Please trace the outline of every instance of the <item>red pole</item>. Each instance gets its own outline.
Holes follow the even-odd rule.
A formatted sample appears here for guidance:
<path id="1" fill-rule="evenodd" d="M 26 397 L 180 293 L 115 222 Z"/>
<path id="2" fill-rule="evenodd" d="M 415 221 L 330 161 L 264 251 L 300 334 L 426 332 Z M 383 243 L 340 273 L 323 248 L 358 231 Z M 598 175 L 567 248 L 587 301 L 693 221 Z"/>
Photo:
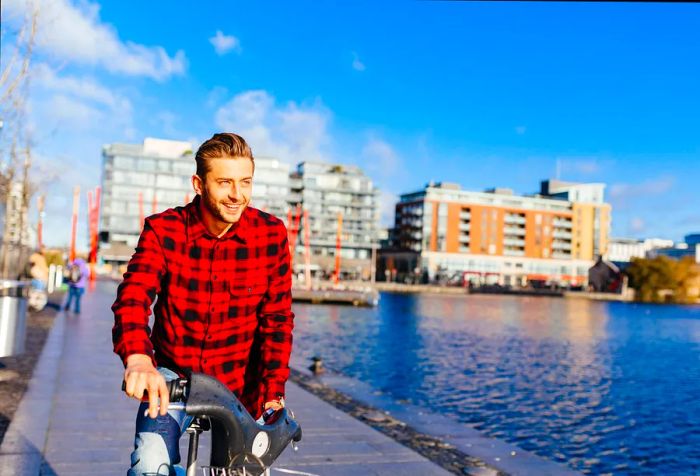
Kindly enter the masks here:
<path id="1" fill-rule="evenodd" d="M 73 194 L 73 211 L 72 215 L 71 236 L 70 246 L 69 253 L 69 261 L 75 260 L 76 256 L 76 241 L 77 225 L 79 208 L 80 194 L 80 186 L 75 186 Z"/>
<path id="2" fill-rule="evenodd" d="M 340 258 L 341 244 L 342 222 L 342 214 L 340 211 L 338 214 L 338 222 L 336 242 L 335 264 L 334 283 L 338 284 L 339 281 L 340 271 L 341 256 Z"/>
<path id="3" fill-rule="evenodd" d="M 299 224 L 301 217 L 302 212 L 301 211 L 301 205 L 297 203 L 294 224 L 291 228 L 290 253 L 290 262 L 294 263 L 293 262 L 295 252 L 296 240 L 298 236 L 299 230 Z"/>
<path id="4" fill-rule="evenodd" d="M 96 263 L 98 242 L 98 224 L 100 204 L 100 194 L 101 190 L 100 187 L 96 187 L 94 194 L 94 201 L 92 198 L 92 194 L 88 193 L 89 214 L 90 248 L 89 263 Z"/>
<path id="5" fill-rule="evenodd" d="M 43 223 L 45 200 L 45 196 L 41 194 L 38 198 L 37 206 L 38 212 L 37 237 L 37 247 L 40 251 L 43 247 Z"/>
<path id="6" fill-rule="evenodd" d="M 92 263 L 92 249 L 93 227 L 93 210 L 94 208 L 93 195 L 92 191 L 87 191 L 87 216 L 88 229 L 89 243 L 88 264 Z"/>
<path id="7" fill-rule="evenodd" d="M 291 206 L 288 210 L 287 219 L 287 223 L 288 239 L 290 255 L 290 267 L 293 261 L 293 248 L 292 243 L 293 239 L 292 218 L 292 211 Z"/>
<path id="8" fill-rule="evenodd" d="M 94 206 L 93 195 L 92 191 L 87 191 L 88 211 L 88 225 L 89 243 L 88 264 L 90 271 L 89 278 L 92 291 L 94 284 L 93 282 L 95 273 L 94 272 L 93 240 L 94 234 Z"/>

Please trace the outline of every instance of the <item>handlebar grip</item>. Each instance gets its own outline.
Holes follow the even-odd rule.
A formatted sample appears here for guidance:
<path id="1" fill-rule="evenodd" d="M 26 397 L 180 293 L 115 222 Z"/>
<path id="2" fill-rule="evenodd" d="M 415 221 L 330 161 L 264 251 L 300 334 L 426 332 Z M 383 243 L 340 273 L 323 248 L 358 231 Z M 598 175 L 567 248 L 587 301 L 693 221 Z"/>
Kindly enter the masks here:
<path id="1" fill-rule="evenodd" d="M 165 382 L 168 389 L 169 394 L 169 398 L 171 402 L 177 402 L 182 401 L 186 399 L 186 392 L 188 381 L 184 378 L 179 378 Z M 126 390 L 126 382 L 122 380 L 122 386 L 121 388 L 124 393 Z M 147 396 L 148 392 L 144 390 L 144 396 Z"/>

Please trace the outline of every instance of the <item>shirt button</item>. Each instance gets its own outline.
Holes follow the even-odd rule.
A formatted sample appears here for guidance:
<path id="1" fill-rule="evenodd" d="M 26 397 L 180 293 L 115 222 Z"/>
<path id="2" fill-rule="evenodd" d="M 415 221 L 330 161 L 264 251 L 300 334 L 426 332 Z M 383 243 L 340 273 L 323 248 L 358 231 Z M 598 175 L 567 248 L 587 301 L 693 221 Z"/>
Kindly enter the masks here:
<path id="1" fill-rule="evenodd" d="M 215 280 L 217 279 L 217 275 L 213 275 L 212 279 L 213 277 L 213 280 Z"/>
<path id="2" fill-rule="evenodd" d="M 211 312 L 215 312 L 215 308 L 213 305 L 210 309 Z"/>
<path id="3" fill-rule="evenodd" d="M 252 293 L 252 288 L 250 287 L 249 286 L 248 291 L 249 294 Z"/>
<path id="4" fill-rule="evenodd" d="M 211 334 L 210 336 L 209 334 L 207 337 L 207 340 L 211 340 L 212 338 Z"/>

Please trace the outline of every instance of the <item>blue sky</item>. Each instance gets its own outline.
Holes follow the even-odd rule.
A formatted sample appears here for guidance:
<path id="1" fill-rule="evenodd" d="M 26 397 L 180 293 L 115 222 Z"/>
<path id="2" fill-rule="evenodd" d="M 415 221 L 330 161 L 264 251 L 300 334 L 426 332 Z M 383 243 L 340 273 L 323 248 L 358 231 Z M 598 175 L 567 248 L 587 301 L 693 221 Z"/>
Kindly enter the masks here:
<path id="1" fill-rule="evenodd" d="M 442 2 L 223 2 L 150 2 L 35 0 L 41 11 L 29 105 L 37 167 L 46 179 L 48 244 L 67 244 L 72 185 L 91 188 L 100 182 L 101 144 L 120 141 L 141 142 L 145 136 L 201 141 L 220 129 L 234 130 L 250 140 L 256 155 L 273 155 L 293 164 L 305 159 L 360 164 L 383 190 L 383 220 L 389 223 L 396 195 L 421 188 L 429 180 L 456 182 L 470 190 L 502 185 L 523 194 L 537 191 L 540 179 L 554 176 L 558 167 L 562 180 L 606 182 L 606 198 L 613 206 L 613 236 L 681 238 L 687 233 L 700 231 L 700 210 L 697 185 L 700 180 L 700 18 L 699 4 Z M 4 37 L 8 39 L 28 1 L 3 1 Z"/>

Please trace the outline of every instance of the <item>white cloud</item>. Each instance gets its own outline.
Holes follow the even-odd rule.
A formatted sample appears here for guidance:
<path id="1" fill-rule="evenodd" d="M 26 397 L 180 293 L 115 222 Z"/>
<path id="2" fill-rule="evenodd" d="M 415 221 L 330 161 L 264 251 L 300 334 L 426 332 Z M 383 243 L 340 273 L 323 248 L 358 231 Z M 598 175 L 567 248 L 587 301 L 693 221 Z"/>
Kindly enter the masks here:
<path id="1" fill-rule="evenodd" d="M 99 83 L 95 79 L 88 77 L 61 76 L 49 66 L 45 64 L 38 64 L 33 69 L 33 74 L 32 78 L 33 84 L 45 89 L 55 92 L 63 92 L 93 102 L 106 106 L 112 109 L 130 109 L 131 105 L 128 99 L 119 96 Z"/>
<path id="2" fill-rule="evenodd" d="M 558 157 L 556 160 L 559 167 L 559 172 L 564 173 L 573 173 L 583 175 L 592 175 L 601 172 L 605 165 L 596 157 L 587 157 Z"/>
<path id="3" fill-rule="evenodd" d="M 241 48 L 239 39 L 234 36 L 230 35 L 226 35 L 218 29 L 214 37 L 209 38 L 210 43 L 213 45 L 216 52 L 220 56 L 232 51 L 239 53 L 241 52 Z"/>
<path id="4" fill-rule="evenodd" d="M 399 170 L 401 161 L 398 155 L 391 145 L 385 141 L 377 138 L 370 138 L 362 150 L 362 155 L 366 160 L 367 168 L 373 172 L 383 176 L 394 176 Z"/>
<path id="5" fill-rule="evenodd" d="M 154 118 L 154 122 L 159 125 L 164 135 L 169 138 L 178 139 L 182 137 L 182 133 L 180 133 L 175 124 L 179 121 L 179 116 L 173 112 L 165 110 L 160 112 L 156 114 Z"/>
<path id="6" fill-rule="evenodd" d="M 132 42 L 120 40 L 117 31 L 110 25 L 102 22 L 99 17 L 99 4 L 82 1 L 77 6 L 69 0 L 3 0 L 3 15 L 14 17 L 23 17 L 31 8 L 36 7 L 39 11 L 36 43 L 37 49 L 48 54 L 57 61 L 67 61 L 79 64 L 100 66 L 110 72 L 136 76 L 144 76 L 160 81 L 185 72 L 187 62 L 184 52 L 180 50 L 171 58 L 162 46 L 147 46 Z"/>
<path id="7" fill-rule="evenodd" d="M 208 94 L 205 103 L 206 107 L 211 109 L 215 107 L 221 103 L 229 93 L 227 88 L 222 86 L 215 86 Z"/>
<path id="8" fill-rule="evenodd" d="M 216 111 L 215 121 L 218 128 L 224 130 L 238 133 L 248 141 L 257 156 L 272 156 L 292 164 L 304 161 L 328 161 L 328 154 L 325 149 L 331 141 L 327 130 L 331 115 L 318 99 L 313 104 L 298 104 L 292 101 L 282 106 L 277 105 L 274 97 L 261 89 L 240 93 Z"/>
<path id="9" fill-rule="evenodd" d="M 647 227 L 646 228 L 646 223 L 642 218 L 638 217 L 632 217 L 629 223 L 629 229 L 632 235 L 636 235 L 640 234 L 646 231 Z"/>
<path id="10" fill-rule="evenodd" d="M 42 104 L 42 116 L 49 124 L 60 124 L 61 127 L 68 127 L 82 129 L 86 130 L 99 122 L 102 116 L 102 112 L 95 107 L 75 99 L 75 98 L 61 94 L 55 94 Z"/>
<path id="11" fill-rule="evenodd" d="M 380 225 L 383 226 L 390 227 L 394 225 L 395 221 L 395 205 L 399 199 L 398 195 L 382 189 L 380 197 Z"/>
<path id="12" fill-rule="evenodd" d="M 114 92 L 91 77 L 62 76 L 45 64 L 38 64 L 33 69 L 33 86 L 39 95 L 31 98 L 32 118 L 34 122 L 40 121 L 43 129 L 50 127 L 66 128 L 68 127 L 86 130 L 108 127 L 124 131 L 128 137 L 133 131 L 133 109 L 130 100 Z"/>
<path id="13" fill-rule="evenodd" d="M 636 184 L 624 184 L 626 183 L 613 184 L 610 189 L 610 197 L 619 200 L 625 200 L 643 196 L 664 194 L 672 189 L 675 182 L 674 177 L 668 176 L 661 176 L 661 177 Z"/>
<path id="14" fill-rule="evenodd" d="M 357 54 L 358 53 L 353 52 L 352 54 L 353 56 L 353 60 L 352 65 L 353 69 L 357 70 L 358 71 L 365 71 L 366 67 L 362 61 L 361 62 Z"/>

